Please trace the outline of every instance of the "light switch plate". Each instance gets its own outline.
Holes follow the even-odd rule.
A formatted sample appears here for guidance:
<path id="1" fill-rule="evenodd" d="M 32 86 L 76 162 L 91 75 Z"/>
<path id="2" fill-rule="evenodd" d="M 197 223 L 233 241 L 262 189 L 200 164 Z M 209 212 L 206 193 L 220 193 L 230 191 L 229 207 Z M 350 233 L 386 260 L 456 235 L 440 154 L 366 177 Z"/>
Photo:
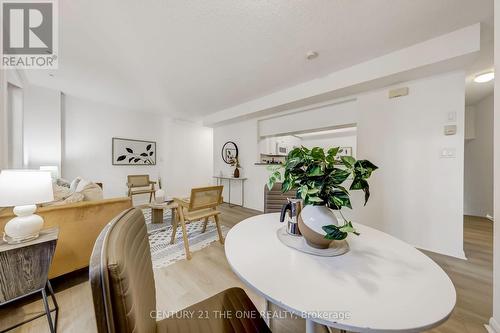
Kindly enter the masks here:
<path id="1" fill-rule="evenodd" d="M 440 157 L 443 158 L 455 158 L 456 156 L 456 149 L 454 148 L 444 148 L 441 150 Z"/>

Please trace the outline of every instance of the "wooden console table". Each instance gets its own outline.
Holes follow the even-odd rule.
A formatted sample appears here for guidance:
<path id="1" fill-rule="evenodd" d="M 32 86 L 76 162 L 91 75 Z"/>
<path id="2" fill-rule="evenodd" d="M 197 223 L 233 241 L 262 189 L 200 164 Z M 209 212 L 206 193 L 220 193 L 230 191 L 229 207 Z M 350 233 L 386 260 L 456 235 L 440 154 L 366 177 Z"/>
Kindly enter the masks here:
<path id="1" fill-rule="evenodd" d="M 241 183 L 241 196 L 242 200 L 241 203 L 241 207 L 245 206 L 244 205 L 244 183 L 247 178 L 238 178 L 226 176 L 213 176 L 213 178 L 217 179 L 217 185 L 222 185 L 223 181 L 226 180 L 228 181 L 228 203 L 230 207 L 235 206 L 231 204 L 231 182 L 234 181 L 240 181 Z"/>
<path id="2" fill-rule="evenodd" d="M 48 277 L 49 270 L 55 250 L 58 237 L 58 227 L 41 230 L 40 235 L 37 239 L 28 242 L 16 244 L 9 244 L 0 239 L 0 306 L 39 292 L 43 295 L 42 296 L 45 312 L 27 320 L 4 329 L 0 333 L 11 330 L 33 320 L 43 316 L 47 316 L 50 332 L 55 333 L 57 328 L 58 306 L 55 296 Z M 54 304 L 54 309 L 50 310 L 47 295 L 48 290 Z M 54 322 L 52 321 L 51 312 L 55 310 L 55 318 Z"/>

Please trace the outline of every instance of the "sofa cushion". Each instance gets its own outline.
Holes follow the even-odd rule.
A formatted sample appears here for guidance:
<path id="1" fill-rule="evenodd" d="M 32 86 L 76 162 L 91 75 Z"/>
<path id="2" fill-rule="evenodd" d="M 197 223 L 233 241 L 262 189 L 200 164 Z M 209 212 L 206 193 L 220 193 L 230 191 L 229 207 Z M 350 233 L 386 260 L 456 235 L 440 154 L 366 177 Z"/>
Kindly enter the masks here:
<path id="1" fill-rule="evenodd" d="M 77 192 L 82 193 L 84 196 L 84 200 L 87 201 L 95 201 L 102 200 L 103 198 L 103 192 L 101 188 L 96 184 L 94 183 L 88 183 L 82 190 Z"/>
<path id="2" fill-rule="evenodd" d="M 76 192 L 72 194 L 65 199 L 60 201 L 55 202 L 51 205 L 57 206 L 61 205 L 77 203 L 83 201 L 84 201 L 84 194 L 80 192 Z"/>

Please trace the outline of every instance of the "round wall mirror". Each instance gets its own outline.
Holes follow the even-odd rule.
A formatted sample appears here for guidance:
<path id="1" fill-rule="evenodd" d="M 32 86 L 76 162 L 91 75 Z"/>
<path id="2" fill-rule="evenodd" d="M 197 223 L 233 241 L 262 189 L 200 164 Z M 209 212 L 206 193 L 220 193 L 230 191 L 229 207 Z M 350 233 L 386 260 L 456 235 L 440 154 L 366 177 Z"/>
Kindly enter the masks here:
<path id="1" fill-rule="evenodd" d="M 232 163 L 234 159 L 238 157 L 238 149 L 237 145 L 233 142 L 229 141 L 224 144 L 221 152 L 222 158 L 225 163 L 230 164 Z"/>

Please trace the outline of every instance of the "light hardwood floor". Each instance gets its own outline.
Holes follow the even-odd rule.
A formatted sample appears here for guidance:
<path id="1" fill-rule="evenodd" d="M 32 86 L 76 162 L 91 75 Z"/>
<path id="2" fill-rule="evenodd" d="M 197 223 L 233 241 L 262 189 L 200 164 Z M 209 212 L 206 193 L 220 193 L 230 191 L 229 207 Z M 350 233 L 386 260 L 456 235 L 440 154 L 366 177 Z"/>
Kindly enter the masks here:
<path id="1" fill-rule="evenodd" d="M 457 290 L 458 298 L 457 305 L 450 319 L 430 332 L 454 332 L 465 333 L 486 332 L 483 325 L 490 319 L 492 308 L 492 223 L 485 219 L 465 216 L 464 223 L 465 250 L 467 261 L 427 252 L 448 274 L 453 281 Z M 178 310 L 232 286 L 245 287 L 232 272 L 225 258 L 223 246 L 216 242 L 213 245 L 194 253 L 191 261 L 181 261 L 158 271 L 155 276 L 157 295 L 157 309 L 168 312 Z M 60 307 L 58 332 L 95 332 L 94 314 L 89 284 L 86 280 L 86 271 L 54 282 Z M 43 310 L 40 300 L 0 307 L 0 330 L 15 322 L 20 321 Z M 237 207 L 230 208 L 223 206 L 222 223 L 230 227 L 242 220 L 260 212 Z M 304 332 L 304 323 L 301 319 L 272 321 L 273 332 Z M 45 318 L 40 318 L 11 332 L 48 332 L 48 326 Z M 253 292 L 246 290 L 259 309 L 264 309 L 264 300 Z"/>

